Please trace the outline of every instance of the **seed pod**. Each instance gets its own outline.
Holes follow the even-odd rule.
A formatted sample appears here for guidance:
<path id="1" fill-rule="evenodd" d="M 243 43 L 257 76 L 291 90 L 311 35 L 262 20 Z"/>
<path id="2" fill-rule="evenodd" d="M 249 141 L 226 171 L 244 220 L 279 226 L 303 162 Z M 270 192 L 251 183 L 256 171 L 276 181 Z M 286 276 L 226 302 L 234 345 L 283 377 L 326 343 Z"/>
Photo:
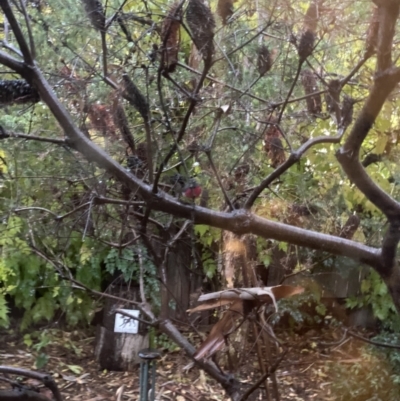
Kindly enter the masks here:
<path id="1" fill-rule="evenodd" d="M 279 137 L 280 136 L 280 132 L 278 128 L 274 123 L 276 123 L 276 119 L 273 117 L 269 118 L 270 124 L 268 124 L 265 130 L 264 143 L 264 149 L 270 161 L 271 166 L 275 168 L 284 162 L 285 162 L 286 158 L 282 142 Z"/>
<path id="2" fill-rule="evenodd" d="M 213 39 L 214 35 L 215 21 L 209 7 L 200 0 L 189 0 L 188 6 L 186 12 L 187 22 L 191 32 L 194 43 L 202 55 L 205 62 L 211 63 L 212 55 L 214 51 Z"/>
<path id="3" fill-rule="evenodd" d="M 217 6 L 217 14 L 221 17 L 223 25 L 226 25 L 228 19 L 232 16 L 234 11 L 233 6 L 233 1 L 231 0 L 219 0 Z"/>
<path id="4" fill-rule="evenodd" d="M 35 103 L 39 102 L 40 98 L 38 92 L 29 84 L 24 80 L 0 80 L 0 105 L 10 105 L 16 103 L 16 104 Z"/>
<path id="5" fill-rule="evenodd" d="M 265 75 L 271 68 L 272 66 L 273 59 L 271 53 L 268 48 L 267 46 L 263 45 L 258 48 L 257 68 L 260 75 L 261 76 Z"/>
<path id="6" fill-rule="evenodd" d="M 123 82 L 125 87 L 123 93 L 123 97 L 140 113 L 144 120 L 148 121 L 150 115 L 149 108 L 147 101 L 140 91 L 132 81 L 127 74 L 123 74 L 122 79 L 123 77 Z"/>
<path id="7" fill-rule="evenodd" d="M 299 60 L 300 62 L 304 62 L 312 53 L 314 47 L 315 35 L 312 31 L 308 30 L 307 30 L 302 33 L 302 34 L 300 38 L 298 49 Z"/>
<path id="8" fill-rule="evenodd" d="M 85 10 L 90 21 L 93 26 L 96 30 L 103 31 L 105 30 L 105 22 L 106 20 L 104 10 L 102 5 L 100 1 L 98 0 L 82 0 Z"/>
<path id="9" fill-rule="evenodd" d="M 339 80 L 336 79 L 332 80 L 328 83 L 328 92 L 325 96 L 326 105 L 327 109 L 328 113 L 335 112 L 337 107 L 338 107 L 340 100 L 340 95 L 341 85 Z"/>
<path id="10" fill-rule="evenodd" d="M 314 74 L 309 70 L 304 70 L 302 73 L 301 79 L 304 89 L 306 95 L 309 95 L 319 90 L 318 89 L 317 82 Z M 309 115 L 313 115 L 321 113 L 322 109 L 322 103 L 320 95 L 315 95 L 306 98 L 307 108 Z"/>
<path id="11" fill-rule="evenodd" d="M 171 8 L 164 20 L 162 26 L 161 32 L 162 46 L 161 48 L 162 60 L 161 62 L 164 69 L 168 72 L 174 72 L 178 61 L 178 55 L 180 43 L 180 22 L 182 15 L 182 8 L 180 7 L 180 3 L 174 3 Z"/>

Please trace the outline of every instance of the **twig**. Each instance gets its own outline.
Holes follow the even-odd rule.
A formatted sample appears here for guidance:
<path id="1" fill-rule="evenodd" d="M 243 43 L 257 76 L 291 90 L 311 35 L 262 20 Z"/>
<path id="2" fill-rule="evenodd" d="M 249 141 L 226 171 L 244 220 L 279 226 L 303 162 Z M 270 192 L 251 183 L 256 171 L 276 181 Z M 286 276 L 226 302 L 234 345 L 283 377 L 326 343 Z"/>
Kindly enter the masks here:
<path id="1" fill-rule="evenodd" d="M 353 337 L 358 339 L 366 343 L 376 346 L 393 349 L 400 349 L 400 345 L 397 345 L 379 342 L 371 340 L 368 339 L 362 336 L 357 334 L 352 331 L 348 331 L 348 334 Z"/>
<path id="2" fill-rule="evenodd" d="M 0 132 L 0 141 L 1 139 L 14 138 L 19 138 L 29 140 L 35 140 L 35 141 L 51 143 L 64 146 L 67 146 L 68 144 L 65 140 L 61 139 L 48 138 L 44 138 L 39 136 L 32 135 L 28 135 L 20 133 L 6 131 L 3 127 L 1 127 Z"/>
<path id="3" fill-rule="evenodd" d="M 257 198 L 265 188 L 266 188 L 276 179 L 280 176 L 286 171 L 293 165 L 298 162 L 303 154 L 309 149 L 314 146 L 318 144 L 325 143 L 339 143 L 341 139 L 340 135 L 330 137 L 323 137 L 311 138 L 305 143 L 296 151 L 290 154 L 289 158 L 282 164 L 278 167 L 268 176 L 256 187 L 254 189 L 245 203 L 244 208 L 247 209 L 251 208 Z"/>
<path id="4" fill-rule="evenodd" d="M 276 371 L 286 354 L 287 354 L 288 350 L 285 350 L 274 364 L 269 368 L 267 372 L 258 379 L 256 383 L 247 390 L 240 399 L 239 401 L 243 401 L 247 400 L 252 393 L 258 388 L 259 388 L 262 383 L 273 373 Z"/>

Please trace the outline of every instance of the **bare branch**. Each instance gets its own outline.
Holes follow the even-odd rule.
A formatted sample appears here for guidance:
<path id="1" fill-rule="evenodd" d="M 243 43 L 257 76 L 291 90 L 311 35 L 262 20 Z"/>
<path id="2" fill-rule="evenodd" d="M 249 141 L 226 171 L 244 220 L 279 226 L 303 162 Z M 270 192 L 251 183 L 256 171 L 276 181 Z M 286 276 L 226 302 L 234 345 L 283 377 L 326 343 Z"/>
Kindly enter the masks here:
<path id="1" fill-rule="evenodd" d="M 288 159 L 282 164 L 278 167 L 256 187 L 254 189 L 247 200 L 244 206 L 245 209 L 250 209 L 258 197 L 262 192 L 265 189 L 276 179 L 282 175 L 285 172 L 292 166 L 299 161 L 302 155 L 309 149 L 314 146 L 318 144 L 325 143 L 339 143 L 341 139 L 341 136 L 336 136 L 334 137 L 319 137 L 310 139 L 305 143 L 296 151 L 291 153 Z"/>
<path id="2" fill-rule="evenodd" d="M 29 66 L 33 66 L 34 63 L 33 56 L 25 39 L 25 38 L 12 10 L 8 0 L 2 0 L 0 3 L 0 7 L 2 8 L 13 31 L 15 36 L 24 58 L 24 60 Z"/>
<path id="3" fill-rule="evenodd" d="M 28 135 L 20 133 L 5 131 L 3 127 L 0 126 L 0 141 L 1 139 L 12 138 L 16 138 L 28 140 L 34 140 L 40 142 L 52 143 L 55 144 L 65 146 L 67 145 L 67 143 L 64 139 L 60 139 L 46 138 L 38 136 L 32 135 Z"/>
<path id="4" fill-rule="evenodd" d="M 24 64 L 20 61 L 7 54 L 6 52 L 0 51 L 0 63 L 4 65 L 19 74 L 22 75 L 24 71 Z"/>

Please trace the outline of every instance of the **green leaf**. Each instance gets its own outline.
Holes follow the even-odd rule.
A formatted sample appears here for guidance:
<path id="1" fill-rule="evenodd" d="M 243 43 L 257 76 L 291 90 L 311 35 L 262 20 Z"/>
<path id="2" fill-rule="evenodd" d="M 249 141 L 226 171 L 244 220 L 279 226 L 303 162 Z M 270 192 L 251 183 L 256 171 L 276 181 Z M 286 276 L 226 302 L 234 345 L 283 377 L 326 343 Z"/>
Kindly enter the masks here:
<path id="1" fill-rule="evenodd" d="M 49 360 L 49 356 L 48 355 L 44 353 L 40 353 L 37 357 L 35 361 L 35 366 L 37 369 L 41 369 L 47 364 Z"/>

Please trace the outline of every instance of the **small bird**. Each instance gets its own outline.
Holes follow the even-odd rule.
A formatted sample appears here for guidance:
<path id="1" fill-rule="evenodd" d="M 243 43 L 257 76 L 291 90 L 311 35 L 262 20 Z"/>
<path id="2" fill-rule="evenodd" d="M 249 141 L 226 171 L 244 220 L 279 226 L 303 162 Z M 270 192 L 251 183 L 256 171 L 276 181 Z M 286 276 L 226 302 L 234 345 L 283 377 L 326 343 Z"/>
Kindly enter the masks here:
<path id="1" fill-rule="evenodd" d="M 173 187 L 171 188 L 173 196 L 180 196 L 182 193 L 183 189 L 186 185 L 186 180 L 183 176 L 178 173 L 174 174 L 168 178 L 168 183 Z"/>
<path id="2" fill-rule="evenodd" d="M 202 188 L 201 187 L 197 181 L 193 179 L 189 179 L 187 183 L 184 187 L 182 192 L 184 196 L 191 199 L 195 199 L 199 197 L 200 196 L 202 192 Z"/>

